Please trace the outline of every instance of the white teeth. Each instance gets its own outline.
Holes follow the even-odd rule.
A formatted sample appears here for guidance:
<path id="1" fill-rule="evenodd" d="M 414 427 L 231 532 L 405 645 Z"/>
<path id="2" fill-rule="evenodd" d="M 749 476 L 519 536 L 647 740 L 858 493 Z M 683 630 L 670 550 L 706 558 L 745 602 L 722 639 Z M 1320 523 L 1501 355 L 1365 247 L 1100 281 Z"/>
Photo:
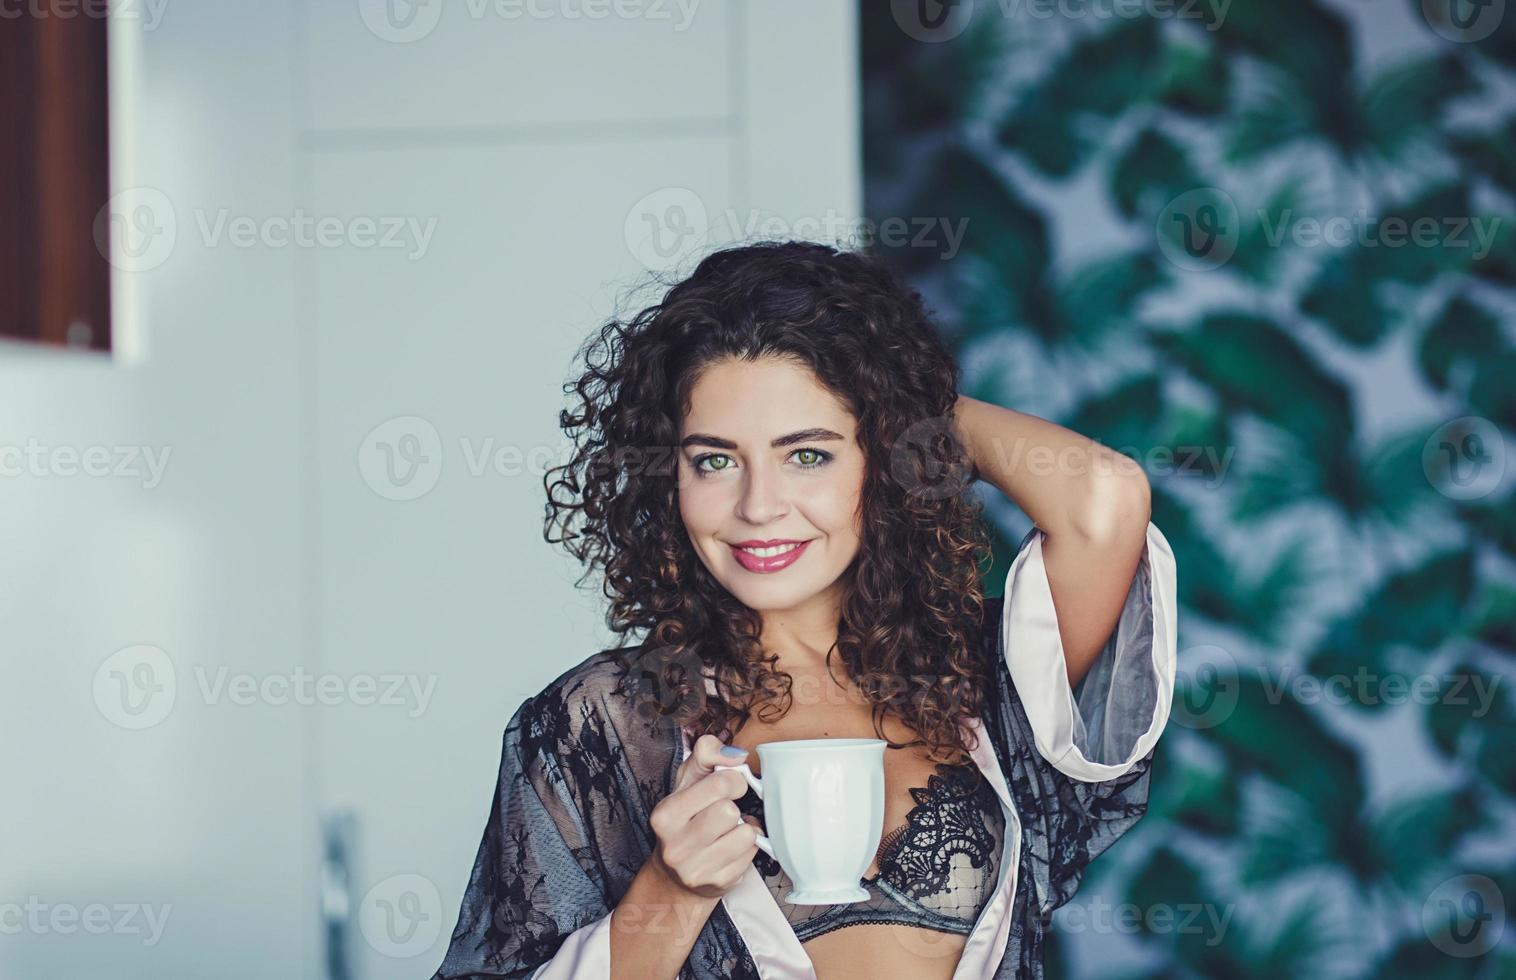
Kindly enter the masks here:
<path id="1" fill-rule="evenodd" d="M 749 548 L 745 547 L 740 549 L 747 553 L 759 557 L 771 557 L 786 553 L 799 547 L 801 543 L 795 543 L 791 544 L 764 548 Z"/>

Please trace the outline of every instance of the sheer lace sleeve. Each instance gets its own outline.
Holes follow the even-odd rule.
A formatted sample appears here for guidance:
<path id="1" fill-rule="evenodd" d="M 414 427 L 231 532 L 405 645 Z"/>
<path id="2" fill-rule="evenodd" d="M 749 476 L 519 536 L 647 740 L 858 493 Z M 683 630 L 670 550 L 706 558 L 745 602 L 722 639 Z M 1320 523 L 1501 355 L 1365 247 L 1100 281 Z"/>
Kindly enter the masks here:
<path id="1" fill-rule="evenodd" d="M 563 976 L 609 976 L 609 908 L 600 887 L 574 856 L 583 845 L 582 819 L 564 789 L 564 781 L 553 760 L 523 750 L 523 730 L 533 705 L 528 701 L 504 732 L 499 773 L 492 807 L 447 953 L 433 980 L 473 980 L 477 978 L 517 978 L 552 975 L 545 965 L 562 955 Z"/>
<path id="2" fill-rule="evenodd" d="M 617 706 L 613 683 L 603 664 L 588 672 L 583 665 L 523 704 L 505 729 L 493 802 L 447 953 L 433 980 L 473 980 L 477 978 L 603 978 L 609 976 L 609 915 L 646 857 L 648 842 L 638 828 L 645 825 L 641 792 L 617 726 L 630 721 Z M 650 738 L 640 738 L 637 750 L 658 777 L 662 775 Z"/>
<path id="3" fill-rule="evenodd" d="M 1085 867 L 1146 813 L 1150 772 L 1155 746 L 1168 721 L 1176 673 L 1176 569 L 1170 545 L 1155 525 L 1148 523 L 1146 544 L 1117 623 L 1097 659 L 1075 690 L 1070 688 L 1062 642 L 1042 554 L 1043 531 L 1035 527 L 1026 535 L 1008 572 L 999 623 L 1003 660 L 1014 693 L 1006 722 L 1010 737 L 1036 770 L 1033 786 L 1041 804 L 1032 821 L 1040 821 L 1047 864 L 1042 898 L 1045 912 L 1067 901 L 1075 892 Z"/>

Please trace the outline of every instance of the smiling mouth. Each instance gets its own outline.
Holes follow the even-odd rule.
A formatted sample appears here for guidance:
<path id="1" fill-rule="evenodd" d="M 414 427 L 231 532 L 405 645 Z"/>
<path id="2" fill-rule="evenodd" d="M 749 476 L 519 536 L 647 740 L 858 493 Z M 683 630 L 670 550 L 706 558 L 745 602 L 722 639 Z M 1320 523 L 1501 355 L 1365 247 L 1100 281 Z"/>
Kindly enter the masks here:
<path id="1" fill-rule="evenodd" d="M 761 547 L 749 547 L 733 545 L 748 554 L 758 557 L 770 558 L 793 550 L 808 542 L 802 541 L 794 541 L 776 545 Z"/>
<path id="2" fill-rule="evenodd" d="M 764 547 L 741 546 L 733 544 L 728 545 L 734 557 L 741 566 L 748 571 L 763 574 L 775 572 L 787 567 L 799 559 L 811 541 L 788 542 Z"/>

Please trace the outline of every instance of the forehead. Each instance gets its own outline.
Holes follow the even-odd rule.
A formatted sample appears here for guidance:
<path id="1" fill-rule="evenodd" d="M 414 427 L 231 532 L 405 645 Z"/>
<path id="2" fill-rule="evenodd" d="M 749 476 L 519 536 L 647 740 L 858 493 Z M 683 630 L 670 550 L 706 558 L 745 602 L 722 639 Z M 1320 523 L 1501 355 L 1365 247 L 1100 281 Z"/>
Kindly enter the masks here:
<path id="1" fill-rule="evenodd" d="M 855 423 L 846 405 L 819 382 L 809 367 L 787 359 L 766 356 L 755 361 L 728 359 L 713 363 L 703 372 L 691 390 L 688 413 L 682 421 L 682 430 L 714 431 L 736 438 L 740 433 L 775 434 L 823 424 L 846 436 L 853 433 Z"/>

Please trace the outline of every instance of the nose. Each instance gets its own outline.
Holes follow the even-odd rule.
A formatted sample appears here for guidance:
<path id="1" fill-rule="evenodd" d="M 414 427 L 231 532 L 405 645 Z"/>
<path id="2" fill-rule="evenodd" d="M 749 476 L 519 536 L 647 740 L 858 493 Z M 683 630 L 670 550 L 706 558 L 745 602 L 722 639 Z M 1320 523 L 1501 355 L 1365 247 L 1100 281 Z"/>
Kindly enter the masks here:
<path id="1" fill-rule="evenodd" d="M 743 488 L 738 504 L 738 514 L 745 522 L 755 525 L 764 525 L 784 516 L 787 511 L 782 476 L 767 466 L 759 464 L 750 464 L 744 477 Z"/>

